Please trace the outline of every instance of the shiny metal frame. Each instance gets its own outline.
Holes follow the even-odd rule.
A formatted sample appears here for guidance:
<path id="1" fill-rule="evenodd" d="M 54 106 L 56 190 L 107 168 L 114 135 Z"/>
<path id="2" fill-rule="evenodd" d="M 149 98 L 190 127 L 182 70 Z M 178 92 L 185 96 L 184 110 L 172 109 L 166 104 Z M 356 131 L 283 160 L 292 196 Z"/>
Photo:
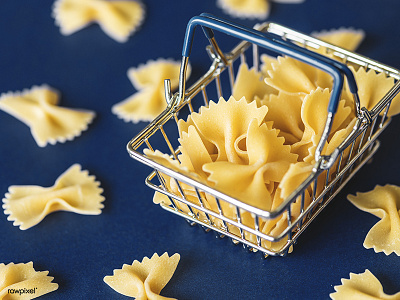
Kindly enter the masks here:
<path id="1" fill-rule="evenodd" d="M 220 79 L 221 74 L 228 71 L 230 88 L 232 89 L 235 78 L 233 65 L 236 60 L 246 61 L 246 52 L 252 50 L 254 67 L 258 69 L 260 65 L 259 56 L 259 46 L 243 41 L 227 53 L 223 53 L 214 41 L 206 48 L 212 61 L 209 70 L 186 90 L 184 82 L 180 82 L 180 91 L 172 95 L 168 79 L 165 83 L 166 99 L 168 104 L 167 108 L 127 144 L 127 151 L 131 157 L 155 170 L 146 178 L 146 184 L 156 191 L 168 195 L 171 205 L 161 204 L 161 208 L 183 217 L 191 224 L 200 224 L 206 232 L 213 230 L 220 237 L 229 236 L 235 244 L 242 243 L 245 248 L 253 252 L 261 252 L 265 257 L 269 255 L 286 255 L 295 243 L 300 235 L 317 216 L 379 148 L 379 142 L 377 138 L 390 122 L 387 115 L 392 99 L 400 92 L 400 71 L 355 53 L 343 49 L 275 23 L 266 23 L 256 27 L 259 31 L 271 33 L 309 50 L 323 49 L 348 65 L 361 66 L 394 78 L 395 84 L 374 108 L 369 111 L 364 108 L 358 108 L 359 112 L 354 128 L 350 134 L 330 156 L 320 156 L 311 174 L 279 207 L 272 211 L 267 211 L 251 206 L 156 162 L 141 153 L 141 149 L 146 147 L 156 151 L 159 140 L 152 137 L 160 133 L 173 158 L 177 159 L 180 150 L 173 148 L 166 126 L 170 123 L 177 123 L 180 111 L 186 107 L 193 113 L 193 102 L 202 99 L 202 105 L 208 106 L 209 97 L 207 90 L 214 83 L 218 97 L 223 95 L 222 81 Z M 266 220 L 280 217 L 286 212 L 287 228 L 277 236 L 261 233 L 259 226 L 262 219 Z M 197 194 L 198 204 L 188 200 L 182 187 L 183 184 L 193 187 Z M 169 190 L 163 179 L 165 175 L 173 178 L 179 189 L 181 195 L 176 195 Z M 204 193 L 211 195 L 216 199 L 218 210 L 214 211 L 206 208 L 204 204 Z M 236 215 L 233 219 L 224 215 L 222 202 L 228 203 L 236 207 Z M 263 241 L 277 242 L 283 239 L 287 242 L 278 250 L 263 246 Z M 297 200 L 301 200 L 301 213 L 296 219 L 292 219 L 292 204 Z M 254 225 L 243 224 L 241 215 L 245 212 L 250 212 L 254 218 Z M 304 202 L 306 189 L 312 190 L 312 200 L 309 206 L 305 207 Z M 187 57 L 183 57 L 181 71 L 186 68 L 188 61 Z M 245 237 L 248 233 L 256 236 L 256 241 L 251 241 Z M 317 186 L 322 180 L 323 188 L 317 191 Z M 240 234 L 232 232 L 232 228 L 238 229 Z M 220 221 L 221 226 L 214 223 L 216 219 Z M 181 210 L 183 204 L 187 209 Z"/>

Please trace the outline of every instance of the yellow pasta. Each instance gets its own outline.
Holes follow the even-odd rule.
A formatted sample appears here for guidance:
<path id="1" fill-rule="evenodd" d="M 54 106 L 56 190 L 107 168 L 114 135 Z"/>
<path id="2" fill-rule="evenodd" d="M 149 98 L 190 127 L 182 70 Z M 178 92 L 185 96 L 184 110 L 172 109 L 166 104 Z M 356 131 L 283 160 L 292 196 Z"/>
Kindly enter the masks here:
<path id="1" fill-rule="evenodd" d="M 155 61 L 151 60 L 147 62 L 147 63 L 136 68 L 130 68 L 128 71 L 128 76 L 130 80 L 137 92 L 126 99 L 116 104 L 112 108 L 112 112 L 122 119 L 127 122 L 131 121 L 135 123 L 142 121 L 151 121 L 163 111 L 167 106 L 164 90 L 164 79 L 171 79 L 171 89 L 177 89 L 179 81 L 180 62 L 167 59 L 161 59 L 161 58 Z M 190 66 L 187 67 L 187 79 L 190 75 Z"/>
<path id="2" fill-rule="evenodd" d="M 104 276 L 104 282 L 117 292 L 129 297 L 133 297 L 137 300 L 162 300 L 173 299 L 159 295 L 161 291 L 170 280 L 177 267 L 180 257 L 177 253 L 169 257 L 167 252 L 160 256 L 158 256 L 156 252 L 150 259 L 146 257 L 143 258 L 142 263 L 136 260 L 130 265 L 124 264 L 122 269 L 115 269 L 112 276 Z"/>
<path id="3" fill-rule="evenodd" d="M 253 101 L 257 97 L 263 99 L 267 95 L 271 94 L 276 93 L 276 90 L 269 86 L 263 81 L 263 77 L 261 73 L 256 71 L 255 68 L 249 69 L 246 63 L 242 63 L 239 68 L 235 81 L 232 92 L 232 96 L 236 99 L 241 99 L 243 96 L 249 102 Z"/>
<path id="4" fill-rule="evenodd" d="M 211 101 L 208 108 L 202 107 L 199 113 L 192 113 L 187 121 L 180 120 L 178 124 L 180 135 L 179 141 L 181 145 L 179 148 L 181 152 L 179 159 L 182 165 L 178 166 L 176 163 L 166 162 L 170 158 L 166 155 L 161 159 L 154 156 L 161 156 L 156 153 L 152 154 L 150 150 L 145 150 L 145 154 L 157 161 L 167 166 L 173 166 L 173 169 L 178 171 L 193 178 L 193 173 L 198 174 L 197 180 L 213 186 L 215 184 L 209 177 L 210 174 L 202 167 L 209 163 L 216 161 L 249 164 L 249 156 L 245 147 L 245 143 L 250 123 L 253 122 L 253 127 L 260 126 L 267 112 L 267 107 L 258 108 L 255 102 L 249 104 L 243 97 L 239 102 L 232 97 L 226 102 L 222 97 L 217 104 Z M 200 205 L 196 192 L 192 187 L 182 184 L 180 184 L 187 200 Z M 218 211 L 218 207 L 214 198 L 201 192 L 204 206 L 214 211 Z M 163 176 L 165 182 L 168 189 L 181 198 L 181 194 L 177 186 L 176 182 L 167 176 Z M 226 215 L 234 217 L 235 213 L 230 205 L 223 202 L 221 204 Z M 156 203 L 164 202 L 170 205 L 169 199 L 165 196 L 156 193 L 153 201 Z M 184 204 L 175 203 L 182 211 L 188 211 Z M 257 181 L 263 185 L 259 187 L 267 191 L 263 182 Z M 204 214 L 198 212 L 199 216 L 205 218 Z M 277 167 L 271 163 L 270 168 Z M 288 156 L 295 160 L 295 156 Z M 276 140 L 276 132 L 273 131 Z M 216 223 L 221 223 L 217 219 Z M 284 142 L 280 140 L 281 145 Z M 286 146 L 288 151 L 291 150 Z M 187 174 L 188 170 L 191 174 Z M 221 123 L 219 119 L 223 120 Z"/>
<path id="5" fill-rule="evenodd" d="M 201 107 L 199 112 L 192 112 L 186 120 L 178 120 L 179 142 L 179 150 L 178 161 L 167 155 L 148 150 L 144 153 L 153 160 L 186 176 L 253 207 L 268 211 L 275 211 L 282 208 L 291 195 L 316 169 L 315 153 L 324 131 L 328 114 L 328 107 L 331 96 L 332 78 L 325 72 L 289 57 L 280 57 L 274 58 L 262 54 L 260 72 L 244 63 L 240 65 L 233 86 L 232 95 L 227 102 L 221 97 L 217 103 L 210 101 L 209 107 Z M 287 244 L 288 210 L 273 219 L 264 219 L 220 199 L 216 199 L 205 192 L 161 173 L 161 180 L 170 197 L 156 193 L 153 202 L 170 205 L 207 223 L 271 250 L 279 251 Z M 350 134 L 354 128 L 356 120 L 353 99 L 345 85 L 327 140 L 322 150 L 322 155 L 331 155 Z M 363 71 L 361 67 L 357 72 L 353 69 L 357 81 L 363 81 L 359 86 L 361 105 L 371 109 L 395 83 L 383 75 Z M 316 187 L 314 181 L 290 203 L 290 222 L 298 222 L 300 217 L 323 190 L 325 183 L 335 176 L 339 161 L 338 158 L 328 171 L 324 171 L 319 175 Z M 321 38 L 344 47 L 355 49 L 363 38 L 362 32 L 354 32 L 344 30 L 324 33 Z M 281 240 L 276 242 L 267 241 L 234 224 L 236 222 Z M 227 218 L 224 222 L 219 218 L 201 211 L 200 207 L 210 210 Z M 400 104 L 395 100 L 388 115 L 400 112 Z M 190 202 L 198 206 L 191 208 L 174 198 Z M 346 162 L 350 153 L 348 149 L 339 157 Z M 352 45 L 348 40 L 353 34 L 357 34 L 357 40 Z M 384 88 L 375 88 L 382 80 Z M 355 142 L 354 147 L 359 148 L 360 138 Z"/>
<path id="6" fill-rule="evenodd" d="M 178 160 L 174 160 L 166 154 L 164 154 L 157 150 L 156 151 L 152 151 L 148 149 L 144 149 L 144 154 L 150 158 L 154 161 L 162 165 L 180 173 L 191 178 L 201 182 L 205 182 L 205 180 L 196 173 L 189 170 L 185 164 L 180 164 Z M 171 189 L 174 194 L 180 195 L 179 187 L 175 181 L 169 176 L 162 174 L 165 186 L 169 189 Z M 198 203 L 196 196 L 193 198 L 189 196 L 195 196 L 195 190 L 190 186 L 182 183 L 182 187 L 189 201 L 190 200 L 194 200 L 194 203 Z M 159 204 L 163 202 L 168 205 L 172 204 L 171 203 L 167 196 L 156 192 L 154 199 L 154 203 Z"/>
<path id="7" fill-rule="evenodd" d="M 263 99 L 259 100 L 256 99 L 260 104 L 268 107 L 268 113 L 265 119 L 273 122 L 273 127 L 279 129 L 279 136 L 285 137 L 285 144 L 293 144 L 300 141 L 302 138 L 304 130 L 304 124 L 301 118 L 301 114 L 302 100 L 300 96 L 294 95 L 296 96 L 290 95 L 281 92 L 277 95 L 272 94 L 270 95 L 266 95 Z"/>
<path id="8" fill-rule="evenodd" d="M 313 36 L 319 39 L 329 43 L 351 51 L 355 51 L 359 46 L 364 39 L 366 33 L 362 30 L 358 30 L 351 28 L 340 28 L 338 29 L 324 30 L 320 32 L 316 32 L 312 33 Z"/>
<path id="9" fill-rule="evenodd" d="M 270 5 L 271 5 L 269 0 L 218 0 L 217 5 L 228 14 L 232 15 L 232 16 L 240 18 L 259 19 L 266 19 L 269 15 L 270 9 Z M 272 0 L 273 2 L 288 3 L 301 3 L 305 0 Z"/>
<path id="10" fill-rule="evenodd" d="M 373 109 L 374 107 L 394 85 L 394 78 L 390 77 L 386 77 L 384 73 L 377 73 L 372 69 L 367 71 L 361 66 L 356 72 L 354 68 L 350 67 L 354 74 L 358 87 L 358 91 L 360 102 L 361 107 L 365 107 L 369 110 Z M 396 115 L 400 113 L 400 97 L 398 94 L 392 101 L 388 114 L 389 117 Z M 353 99 L 346 84 L 344 89 L 347 99 Z"/>
<path id="11" fill-rule="evenodd" d="M 185 132 L 190 125 L 194 125 L 202 139 L 205 139 L 207 145 L 213 145 L 216 153 L 209 153 L 216 155 L 215 161 L 227 161 L 235 163 L 244 162 L 242 152 L 237 145 L 247 131 L 251 120 L 257 118 L 257 125 L 261 125 L 269 109 L 265 106 L 258 108 L 255 102 L 247 103 L 246 99 L 242 98 L 238 102 L 235 98 L 231 97 L 227 102 L 221 97 L 217 104 L 211 100 L 208 108 L 202 107 L 199 113 L 192 113 L 186 122 L 180 120 L 178 125 L 180 132 Z M 183 154 L 186 149 L 181 149 Z"/>
<path id="12" fill-rule="evenodd" d="M 265 19 L 268 17 L 270 10 L 270 4 L 268 0 L 218 0 L 217 5 L 228 14 L 232 15 L 232 16 L 241 18 L 260 19 Z"/>
<path id="13" fill-rule="evenodd" d="M 218 211 L 216 200 L 212 197 L 204 192 L 198 191 L 202 199 L 202 204 L 198 199 L 198 195 L 195 189 L 191 186 L 181 182 L 179 187 L 176 181 L 169 176 L 162 173 L 160 173 L 161 176 L 167 191 L 179 197 L 183 197 L 188 201 L 199 206 L 203 205 L 207 209 Z M 158 151 L 152 151 L 148 149 L 144 149 L 144 154 L 156 162 L 161 164 L 171 169 L 198 181 L 205 184 L 210 184 L 205 177 L 198 176 L 193 170 L 189 170 L 186 166 L 190 165 L 190 161 L 185 163 L 180 156 L 181 164 L 178 161 L 174 160 L 169 156 Z M 158 192 L 155 192 L 153 199 L 154 204 L 158 204 L 173 205 L 185 213 L 195 213 L 198 218 L 204 221 L 207 221 L 207 217 L 203 212 L 193 208 L 190 210 L 186 204 L 174 200 L 172 204 L 168 196 Z M 229 216 L 233 217 L 234 213 L 232 211 L 231 207 L 222 202 L 222 206 Z M 209 216 L 216 224 L 221 224 L 221 221 Z M 184 194 L 184 197 L 181 193 L 181 189 Z"/>
<path id="14" fill-rule="evenodd" d="M 264 78 L 268 76 L 268 71 L 272 68 L 271 65 L 273 63 L 277 63 L 277 57 L 267 55 L 263 53 L 263 54 L 260 55 L 260 63 L 261 63 L 260 67 L 260 71 L 262 75 Z"/>
<path id="15" fill-rule="evenodd" d="M 36 142 L 41 147 L 45 147 L 47 143 L 54 144 L 58 142 L 64 143 L 67 140 L 71 140 L 80 135 L 82 131 L 86 130 L 88 126 L 93 120 L 95 113 L 87 110 L 66 108 L 58 106 L 60 96 L 58 92 L 52 88 L 46 85 L 32 87 L 30 90 L 25 90 L 21 92 L 8 93 L 0 95 L 0 109 L 8 113 L 23 122 L 30 127 L 33 136 Z"/>
<path id="16" fill-rule="evenodd" d="M 313 162 L 315 153 L 316 146 L 318 145 L 324 129 L 327 116 L 327 110 L 330 98 L 330 91 L 327 89 L 323 90 L 319 88 L 306 96 L 303 101 L 301 111 L 301 118 L 304 124 L 305 129 L 301 140 L 298 142 L 292 145 L 292 151 L 299 155 L 299 159 L 309 162 Z M 352 109 L 346 105 L 345 100 L 340 100 L 338 107 L 337 112 L 334 118 L 330 135 L 328 139 L 328 144 L 331 150 L 339 146 L 346 136 L 346 133 L 352 128 L 348 126 L 351 123 L 352 117 L 351 113 Z"/>
<path id="17" fill-rule="evenodd" d="M 2 263 L 0 265 L 0 299 L 8 300 L 17 299 L 33 299 L 54 291 L 58 289 L 58 284 L 53 282 L 54 277 L 48 276 L 49 271 L 36 271 L 33 267 L 33 262 L 29 262 L 27 263 L 17 263 L 19 264 L 10 263 L 6 265 Z"/>
<path id="18" fill-rule="evenodd" d="M 312 91 L 316 85 L 323 88 L 331 87 L 331 77 L 324 72 L 317 69 L 312 70 L 310 66 L 288 57 L 272 57 L 262 53 L 260 57 L 261 65 L 261 72 L 264 77 L 270 77 L 269 73 L 276 77 L 276 76 L 280 77 L 277 79 L 269 79 L 266 81 L 274 87 L 278 84 L 279 87 L 285 91 L 291 93 L 306 93 Z M 351 51 L 355 51 L 364 39 L 365 35 L 364 31 L 350 28 L 342 28 L 338 29 L 334 29 L 311 33 L 313 36 L 324 41 Z M 290 69 L 292 66 L 295 73 L 293 77 L 295 78 L 296 74 L 300 75 L 300 81 L 295 85 L 292 84 L 292 80 L 287 80 L 289 85 L 279 83 L 279 79 L 280 78 L 285 79 L 286 72 L 290 73 Z M 325 48 L 321 46 L 321 48 L 313 50 L 331 58 L 337 60 L 341 60 L 339 58 L 327 53 Z M 274 72 L 275 68 L 281 69 L 282 65 L 284 69 L 278 71 L 284 74 L 282 77 Z"/>
<path id="19" fill-rule="evenodd" d="M 377 278 L 367 269 L 366 269 L 364 273 L 358 274 L 350 273 L 350 279 L 341 279 L 342 285 L 336 286 L 334 288 L 336 292 L 330 294 L 330 298 L 334 300 L 350 300 L 367 299 L 374 300 L 372 299 L 389 300 L 400 300 L 400 292 L 393 295 L 388 295 L 384 293 L 383 288 L 381 284 Z"/>
<path id="20" fill-rule="evenodd" d="M 245 202 L 262 209 L 271 210 L 272 201 L 269 185 L 280 182 L 288 169 L 290 164 L 297 161 L 297 155 L 290 153 L 290 146 L 283 145 L 284 139 L 278 137 L 276 129 L 269 129 L 265 123 L 259 126 L 254 118 L 249 125 L 246 137 L 246 150 L 248 158 L 248 163 L 244 164 L 227 161 L 218 161 L 205 164 L 202 169 L 210 174 L 208 179 L 215 183 L 215 187 Z"/>
<path id="21" fill-rule="evenodd" d="M 262 71 L 265 72 L 269 75 L 265 78 L 265 82 L 272 87 L 284 93 L 291 95 L 298 95 L 303 97 L 313 91 L 318 87 L 323 88 L 332 88 L 332 78 L 330 75 L 323 71 L 307 64 L 299 61 L 290 57 L 285 57 L 279 56 L 276 61 L 269 64 L 265 64 Z"/>
<path id="22" fill-rule="evenodd" d="M 356 196 L 348 195 L 349 201 L 358 208 L 369 213 L 373 214 L 381 219 L 369 231 L 364 241 L 364 247 L 368 249 L 373 248 L 375 252 L 383 252 L 388 255 L 394 252 L 400 257 L 400 187 L 393 185 L 378 186 L 371 191 L 364 193 L 357 193 Z"/>
<path id="23" fill-rule="evenodd" d="M 96 181 L 94 176 L 90 176 L 87 171 L 82 171 L 80 165 L 75 164 L 58 177 L 53 187 L 27 186 L 10 186 L 8 191 L 3 199 L 3 207 L 5 215 L 9 215 L 7 219 L 14 222 L 13 226 L 19 226 L 21 230 L 27 229 L 39 223 L 47 215 L 56 211 L 71 211 L 79 214 L 94 215 L 100 214 L 103 207 L 104 198 L 101 194 L 103 190 L 99 187 L 100 183 Z"/>
<path id="24" fill-rule="evenodd" d="M 305 162 L 299 162 L 297 163 L 292 163 L 280 182 L 276 191 L 272 204 L 271 210 L 278 208 L 289 195 L 312 173 L 313 165 Z M 272 236 L 277 237 L 288 227 L 288 214 L 286 210 L 284 213 L 276 218 L 267 220 L 264 223 L 261 228 L 261 232 Z M 300 216 L 302 202 L 301 194 L 291 206 L 291 221 L 294 221 Z M 267 248 L 278 251 L 287 243 L 287 239 L 283 238 L 281 241 L 272 243 L 266 240 L 262 240 L 262 245 Z M 303 209 L 307 208 L 311 200 L 310 194 L 306 189 L 304 196 L 304 200 Z"/>
<path id="25" fill-rule="evenodd" d="M 120 0 L 116 1 L 96 0 L 58 0 L 54 2 L 53 15 L 56 23 L 60 28 L 61 33 L 65 35 L 69 35 L 78 31 L 92 23 L 98 23 L 102 30 L 112 38 L 118 42 L 126 42 L 131 34 L 137 30 L 144 20 L 145 12 L 143 4 L 139 1 Z"/>
<path id="26" fill-rule="evenodd" d="M 297 162 L 297 155 L 290 152 L 290 146 L 284 144 L 284 138 L 278 136 L 278 131 L 271 128 L 272 122 L 264 122 L 267 111 L 267 106 L 257 107 L 255 102 L 248 103 L 244 97 L 238 101 L 231 97 L 227 102 L 222 97 L 217 104 L 211 101 L 208 108 L 201 108 L 200 113 L 192 113 L 186 121 L 180 120 L 178 124 L 180 135 L 180 164 L 176 161 L 172 161 L 170 157 L 156 152 L 145 150 L 146 155 L 156 161 L 185 175 L 222 191 L 247 203 L 267 210 L 271 209 L 273 196 L 277 185 L 282 179 L 291 164 Z M 200 191 L 202 203 L 198 201 L 198 196 L 194 188 L 181 183 L 181 188 L 185 194 L 186 200 L 216 212 L 221 208 L 225 216 L 234 220 L 238 217 L 233 206 L 223 201 L 218 204 L 212 196 Z M 167 176 L 163 175 L 163 179 L 168 190 L 181 198 L 180 190 L 176 187 L 176 182 Z M 254 217 L 248 212 L 240 210 L 240 217 L 243 224 L 254 228 Z M 153 202 L 171 204 L 168 197 L 156 193 Z M 174 205 L 188 214 L 189 210 L 184 204 L 175 201 Z M 226 224 L 230 232 L 240 235 L 239 229 L 233 225 Z M 211 216 L 207 216 L 217 226 L 223 227 L 222 221 Z M 192 209 L 201 220 L 206 221 L 207 217 L 204 213 Z M 247 240 L 256 241 L 256 237 L 246 231 L 245 236 Z M 192 174 L 197 174 L 197 178 Z"/>

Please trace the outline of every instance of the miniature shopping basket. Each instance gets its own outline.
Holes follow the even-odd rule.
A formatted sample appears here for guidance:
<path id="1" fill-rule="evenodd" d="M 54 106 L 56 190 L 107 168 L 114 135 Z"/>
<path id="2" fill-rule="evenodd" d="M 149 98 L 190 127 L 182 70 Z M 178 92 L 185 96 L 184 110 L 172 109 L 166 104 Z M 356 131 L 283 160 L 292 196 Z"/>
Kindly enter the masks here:
<path id="1" fill-rule="evenodd" d="M 207 232 L 213 229 L 219 237 L 229 236 L 235 244 L 242 243 L 245 248 L 253 252 L 259 252 L 265 255 L 278 255 L 283 256 L 290 252 L 298 237 L 362 166 L 369 160 L 379 147 L 377 138 L 391 121 L 387 114 L 392 100 L 400 90 L 400 74 L 397 70 L 362 56 L 274 23 L 265 23 L 252 29 L 206 14 L 191 18 L 187 27 L 183 48 L 178 92 L 172 95 L 169 81 L 165 80 L 165 94 L 168 107 L 126 145 L 131 157 L 155 169 L 146 179 L 146 184 L 154 190 L 167 196 L 170 203 L 161 203 L 161 208 L 186 218 L 191 225 L 199 224 Z M 251 60 L 254 68 L 259 69 L 260 55 L 263 50 L 288 56 L 325 71 L 333 77 L 333 85 L 324 132 L 316 150 L 315 157 L 316 164 L 311 173 L 277 208 L 271 211 L 262 210 L 238 200 L 165 165 L 157 162 L 143 154 L 143 149 L 147 148 L 171 154 L 171 158 L 178 159 L 179 150 L 177 122 L 202 106 L 208 106 L 208 100 L 231 95 L 235 76 L 236 65 Z M 322 149 L 327 141 L 345 79 L 353 96 L 357 119 L 349 136 L 329 155 L 322 155 Z M 349 67 L 372 69 L 394 79 L 394 85 L 372 110 L 360 107 L 355 79 Z M 185 89 L 186 73 L 195 28 L 201 26 L 210 43 L 206 49 L 212 61 L 209 70 L 189 87 Z M 237 38 L 242 41 L 229 52 L 225 53 L 219 48 L 214 35 L 215 30 Z M 286 219 L 285 229 L 278 234 L 266 234 L 260 230 L 260 223 L 282 217 Z M 165 183 L 165 175 L 175 182 L 179 190 L 179 194 L 170 190 Z M 205 204 L 206 196 L 211 196 L 216 202 L 217 209 L 211 209 Z M 301 203 L 300 214 L 293 217 L 293 203 Z M 189 200 L 186 194 L 188 185 L 196 197 L 197 201 Z M 305 190 L 311 194 L 311 203 L 305 206 Z M 227 205 L 235 211 L 234 216 L 225 214 L 224 209 Z M 252 222 L 243 222 L 243 215 L 252 215 Z M 326 53 L 334 56 L 337 60 L 332 59 L 318 53 Z"/>

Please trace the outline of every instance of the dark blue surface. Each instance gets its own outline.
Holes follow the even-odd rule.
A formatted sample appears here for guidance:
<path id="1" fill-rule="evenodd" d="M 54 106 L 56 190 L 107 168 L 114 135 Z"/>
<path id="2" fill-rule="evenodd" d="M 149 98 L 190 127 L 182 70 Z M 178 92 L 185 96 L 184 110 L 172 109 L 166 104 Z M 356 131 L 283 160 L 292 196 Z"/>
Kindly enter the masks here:
<path id="1" fill-rule="evenodd" d="M 117 43 L 102 32 L 96 24 L 67 37 L 61 35 L 51 16 L 52 1 L 2 0 L 0 4 L 0 93 L 20 90 L 45 83 L 61 91 L 61 106 L 90 109 L 98 113 L 87 131 L 73 141 L 39 148 L 34 141 L 27 126 L 0 110 L 0 193 L 4 195 L 10 185 L 30 185 L 51 186 L 59 175 L 74 163 L 79 163 L 99 180 L 104 189 L 105 207 L 100 216 L 87 216 L 64 212 L 51 214 L 35 227 L 22 231 L 0 214 L 0 263 L 33 261 L 36 270 L 49 270 L 60 288 L 42 299 L 126 299 L 103 283 L 103 277 L 124 264 L 157 253 L 181 253 L 181 259 L 175 274 L 163 291 L 163 295 L 181 299 L 328 299 L 341 278 L 348 278 L 350 272 L 361 273 L 367 268 L 382 282 L 386 293 L 400 292 L 400 258 L 393 254 L 389 256 L 362 247 L 366 233 L 379 219 L 353 207 L 345 198 L 348 193 L 371 190 L 376 185 L 390 183 L 400 185 L 399 154 L 400 118 L 395 118 L 381 138 L 382 146 L 371 163 L 365 166 L 299 239 L 293 253 L 284 258 L 270 258 L 263 260 L 260 255 L 247 253 L 239 246 L 235 246 L 227 239 L 217 240 L 212 233 L 204 234 L 201 228 L 187 226 L 184 220 L 165 211 L 152 203 L 153 192 L 145 186 L 144 180 L 151 169 L 131 159 L 125 151 L 126 144 L 146 123 L 125 123 L 111 113 L 111 106 L 136 92 L 126 76 L 127 69 L 158 57 L 179 59 L 187 22 L 193 16 L 206 12 L 229 18 L 215 4 L 215 0 L 199 1 L 146 1 L 147 15 L 142 28 L 124 44 Z M 374 1 L 347 0 L 333 1 L 307 0 L 301 4 L 285 4 L 273 3 L 269 20 L 309 33 L 313 31 L 350 26 L 365 30 L 367 37 L 359 49 L 360 53 L 400 69 L 400 41 L 397 37 L 400 27 L 398 20 L 400 2 L 396 0 Z M 191 60 L 194 77 L 204 72 L 209 62 L 204 50 L 205 39 L 199 30 L 195 37 Z M 245 25 L 252 26 L 254 21 L 235 19 Z"/>

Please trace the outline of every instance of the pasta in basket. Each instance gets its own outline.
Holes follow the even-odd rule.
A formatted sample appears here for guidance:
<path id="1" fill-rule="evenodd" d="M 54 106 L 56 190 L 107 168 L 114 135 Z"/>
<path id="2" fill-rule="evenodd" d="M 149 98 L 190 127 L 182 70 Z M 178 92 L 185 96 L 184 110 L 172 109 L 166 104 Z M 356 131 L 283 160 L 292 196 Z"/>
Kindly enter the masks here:
<path id="1" fill-rule="evenodd" d="M 243 62 L 239 67 L 232 89 L 232 95 L 227 101 L 221 97 L 217 102 L 209 101 L 208 107 L 201 107 L 198 112 L 192 112 L 187 118 L 178 120 L 179 143 L 178 154 L 168 155 L 148 149 L 143 150 L 146 156 L 158 163 L 255 208 L 267 211 L 275 211 L 314 171 L 316 149 L 322 137 L 326 122 L 333 81 L 331 76 L 323 71 L 289 57 L 271 57 L 262 55 L 262 64 L 259 71 Z M 190 216 L 268 249 L 279 251 L 287 244 L 288 223 L 297 222 L 299 217 L 320 194 L 326 181 L 334 178 L 339 161 L 335 160 L 330 170 L 322 172 L 317 182 L 311 183 L 302 196 L 298 196 L 291 205 L 290 216 L 287 210 L 273 219 L 257 218 L 247 210 L 233 205 L 160 172 L 159 177 L 165 194 L 155 192 L 154 203 L 170 205 Z M 354 129 L 356 119 L 355 106 L 347 85 L 345 85 L 333 121 L 330 133 L 322 150 L 322 155 L 331 155 Z M 361 106 L 371 110 L 394 84 L 393 80 L 371 70 L 367 71 L 360 67 L 352 70 L 358 83 Z M 395 97 L 388 115 L 394 115 L 400 112 L 400 97 Z M 253 229 L 274 238 L 273 242 L 255 235 Z M 343 43 L 354 33 L 350 32 L 338 39 Z M 348 159 L 349 151 L 342 153 L 342 160 Z M 348 47 L 355 48 L 362 39 L 360 35 L 357 43 Z M 205 214 L 200 207 L 213 212 Z M 339 38 L 335 35 L 330 42 Z"/>
<path id="2" fill-rule="evenodd" d="M 191 177 L 216 188 L 245 202 L 262 209 L 271 210 L 277 202 L 282 202 L 281 195 L 287 196 L 294 188 L 290 182 L 298 171 L 289 173 L 283 178 L 287 171 L 297 165 L 298 155 L 291 153 L 291 147 L 284 144 L 284 138 L 278 136 L 278 131 L 272 128 L 272 122 L 265 122 L 265 117 L 269 111 L 266 106 L 257 107 L 255 102 L 248 103 L 244 97 L 238 101 L 232 97 L 226 102 L 222 97 L 217 104 L 211 101 L 208 108 L 201 108 L 200 113 L 192 113 L 187 121 L 179 120 L 178 125 L 181 134 L 179 162 L 157 152 L 145 150 L 145 154 L 162 164 Z M 196 195 L 196 191 L 191 187 L 182 185 L 186 200 L 199 204 Z M 207 194 L 203 194 L 204 206 L 216 212 L 219 208 L 214 198 Z M 168 176 L 163 176 L 167 188 L 178 196 L 180 192 L 175 181 Z M 237 213 L 228 203 L 221 202 L 223 213 L 234 221 Z M 253 227 L 254 222 L 249 212 L 241 211 L 242 222 Z M 153 202 L 171 204 L 170 200 L 157 192 Z M 301 172 L 308 176 L 311 171 L 310 164 L 304 163 Z M 263 226 L 265 231 L 280 230 L 272 223 Z M 175 204 L 182 210 L 188 212 L 184 204 Z M 251 240 L 256 240 L 254 235 L 246 233 L 246 237 Z M 222 226 L 220 220 L 210 217 L 217 224 Z M 239 233 L 237 228 L 229 226 L 232 232 Z M 198 213 L 199 217 L 206 219 L 203 213 Z"/>
<path id="3" fill-rule="evenodd" d="M 324 30 L 320 32 L 313 32 L 311 35 L 319 39 L 324 41 L 346 49 L 350 51 L 355 51 L 359 46 L 365 37 L 365 32 L 359 28 L 358 30 L 351 28 L 345 28 L 343 27 L 338 29 Z"/>

